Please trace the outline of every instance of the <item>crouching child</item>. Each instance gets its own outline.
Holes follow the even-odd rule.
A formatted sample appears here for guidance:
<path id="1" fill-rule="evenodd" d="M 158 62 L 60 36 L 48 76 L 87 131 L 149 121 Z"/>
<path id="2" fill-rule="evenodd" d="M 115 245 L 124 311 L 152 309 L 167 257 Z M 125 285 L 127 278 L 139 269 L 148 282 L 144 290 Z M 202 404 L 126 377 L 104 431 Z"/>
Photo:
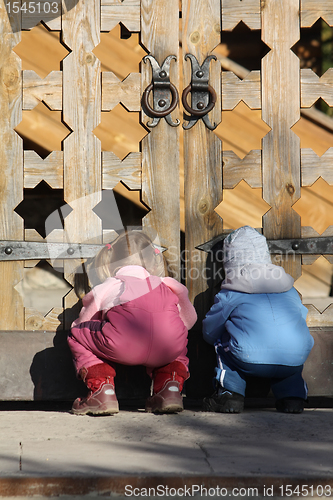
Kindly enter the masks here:
<path id="1" fill-rule="evenodd" d="M 216 390 L 212 396 L 204 399 L 203 407 L 207 411 L 239 413 L 243 410 L 246 385 L 246 379 L 251 376 L 269 378 L 271 383 L 271 388 L 276 400 L 276 409 L 283 412 L 302 413 L 307 396 L 307 386 L 302 377 L 303 366 L 313 346 L 314 342 L 306 323 L 307 310 L 293 285 L 294 280 L 283 268 L 272 264 L 266 238 L 248 225 L 234 231 L 225 238 L 223 248 L 223 257 L 225 277 L 220 290 L 215 297 L 214 303 L 203 322 L 203 336 L 206 341 L 215 346 L 217 361 L 214 379 Z"/>

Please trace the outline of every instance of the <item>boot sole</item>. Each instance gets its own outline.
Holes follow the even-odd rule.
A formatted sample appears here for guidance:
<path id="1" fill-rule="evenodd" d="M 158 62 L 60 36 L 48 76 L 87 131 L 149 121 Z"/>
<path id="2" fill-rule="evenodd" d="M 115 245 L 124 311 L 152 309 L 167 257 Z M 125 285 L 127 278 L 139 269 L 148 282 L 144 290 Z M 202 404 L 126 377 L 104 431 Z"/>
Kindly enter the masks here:
<path id="1" fill-rule="evenodd" d="M 100 416 L 105 415 L 109 415 L 117 413 L 119 413 L 119 408 L 117 405 L 117 407 L 102 409 L 88 409 L 90 408 L 79 410 L 73 409 L 72 408 L 71 413 L 77 415 L 98 415 Z"/>
<path id="2" fill-rule="evenodd" d="M 232 402 L 227 402 L 222 405 L 217 404 L 214 400 L 208 399 L 209 400 L 204 400 L 203 409 L 203 410 L 208 412 L 227 413 L 241 413 L 244 409 L 244 403 L 235 402 L 231 403 Z"/>
<path id="3" fill-rule="evenodd" d="M 167 413 L 178 413 L 183 411 L 184 410 L 183 406 L 181 406 L 178 404 L 170 404 L 166 406 L 161 408 L 155 407 L 150 407 L 152 408 L 146 407 L 145 411 L 149 413 L 156 413 L 160 414 Z"/>

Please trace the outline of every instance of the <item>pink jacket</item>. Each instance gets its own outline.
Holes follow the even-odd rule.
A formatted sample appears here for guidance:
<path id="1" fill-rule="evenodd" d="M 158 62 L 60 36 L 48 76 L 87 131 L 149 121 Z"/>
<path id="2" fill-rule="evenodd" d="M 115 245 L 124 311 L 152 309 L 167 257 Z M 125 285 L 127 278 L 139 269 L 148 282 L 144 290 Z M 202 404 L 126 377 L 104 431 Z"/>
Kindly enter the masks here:
<path id="1" fill-rule="evenodd" d="M 143 267 L 134 265 L 122 267 L 116 274 L 115 277 L 111 277 L 101 284 L 94 287 L 82 300 L 83 305 L 78 319 L 73 322 L 72 327 L 76 326 L 84 322 L 96 319 L 101 320 L 105 319 L 107 311 L 123 302 L 120 299 L 123 292 L 123 282 L 117 278 L 117 274 L 124 276 L 131 276 L 144 279 L 151 275 Z M 188 330 L 193 327 L 197 319 L 197 315 L 195 310 L 188 298 L 188 292 L 187 288 L 176 280 L 170 277 L 159 278 L 178 298 L 179 302 L 179 309 L 180 317 Z M 143 293 L 139 290 L 137 295 L 134 294 L 130 297 L 126 297 L 127 300 L 133 300 Z"/>

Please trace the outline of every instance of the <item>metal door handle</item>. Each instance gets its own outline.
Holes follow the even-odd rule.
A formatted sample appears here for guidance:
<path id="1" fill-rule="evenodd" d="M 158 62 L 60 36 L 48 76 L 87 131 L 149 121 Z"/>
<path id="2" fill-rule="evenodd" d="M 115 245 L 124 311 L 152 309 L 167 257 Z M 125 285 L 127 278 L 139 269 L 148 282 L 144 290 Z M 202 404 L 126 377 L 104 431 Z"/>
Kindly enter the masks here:
<path id="1" fill-rule="evenodd" d="M 182 96 L 182 102 L 185 109 L 189 114 L 191 116 L 185 116 L 185 118 L 189 123 L 186 125 L 182 124 L 184 129 L 189 129 L 201 118 L 209 130 L 214 130 L 218 124 L 212 125 L 207 114 L 214 108 L 217 98 L 216 93 L 212 86 L 208 84 L 209 78 L 209 65 L 211 60 L 217 60 L 216 56 L 212 55 L 207 57 L 201 66 L 199 64 L 195 56 L 191 54 L 186 54 L 184 59 L 190 59 L 192 71 L 191 82 L 184 90 Z M 187 97 L 190 92 L 191 94 L 191 107 L 187 101 Z"/>
<path id="2" fill-rule="evenodd" d="M 152 55 L 144 56 L 143 62 L 149 61 L 152 68 L 152 82 L 147 87 L 143 93 L 142 98 L 142 107 L 147 115 L 154 119 L 146 125 L 151 128 L 156 126 L 159 122 L 160 118 L 164 117 L 169 125 L 174 127 L 179 125 L 180 121 L 178 119 L 174 123 L 170 114 L 176 107 L 179 101 L 179 97 L 177 89 L 170 81 L 169 75 L 171 60 L 176 60 L 176 55 L 169 55 L 160 67 L 157 61 Z M 149 101 L 149 95 L 152 90 L 153 92 L 153 107 L 150 106 Z"/>
<path id="3" fill-rule="evenodd" d="M 202 117 L 203 116 L 212 110 L 215 105 L 217 96 L 215 91 L 209 84 L 207 89 L 210 95 L 210 100 L 209 104 L 205 107 L 202 101 L 196 103 L 197 109 L 193 109 L 187 102 L 187 98 L 188 94 L 192 92 L 192 84 L 190 83 L 184 90 L 182 96 L 182 102 L 184 107 L 187 112 L 194 116 Z"/>

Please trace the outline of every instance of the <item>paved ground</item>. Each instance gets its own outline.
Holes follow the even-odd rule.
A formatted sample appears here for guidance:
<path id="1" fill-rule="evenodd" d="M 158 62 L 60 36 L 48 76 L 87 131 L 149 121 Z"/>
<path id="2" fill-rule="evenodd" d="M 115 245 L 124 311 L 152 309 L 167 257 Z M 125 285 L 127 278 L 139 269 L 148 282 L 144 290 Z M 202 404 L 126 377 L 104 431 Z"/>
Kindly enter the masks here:
<path id="1" fill-rule="evenodd" d="M 228 494 L 235 488 L 245 488 L 240 496 L 247 498 L 258 495 L 267 496 L 273 491 L 275 497 L 288 496 L 287 485 L 309 485 L 309 496 L 333 497 L 333 412 L 332 408 L 307 408 L 301 416 L 277 413 L 273 408 L 247 408 L 243 413 L 236 415 L 207 413 L 190 408 L 177 415 L 160 415 L 146 414 L 143 410 L 124 408 L 117 415 L 105 417 L 74 416 L 66 411 L 68 406 L 44 407 L 33 410 L 30 406 L 7 404 L 0 412 L 0 496 L 40 495 L 44 498 L 53 495 L 91 495 L 85 498 L 114 494 L 124 498 L 148 496 L 143 488 L 155 488 L 156 497 L 171 495 L 176 498 L 196 493 L 213 498 L 223 496 L 218 488 L 227 488 Z M 246 495 L 248 488 L 257 488 Z"/>

